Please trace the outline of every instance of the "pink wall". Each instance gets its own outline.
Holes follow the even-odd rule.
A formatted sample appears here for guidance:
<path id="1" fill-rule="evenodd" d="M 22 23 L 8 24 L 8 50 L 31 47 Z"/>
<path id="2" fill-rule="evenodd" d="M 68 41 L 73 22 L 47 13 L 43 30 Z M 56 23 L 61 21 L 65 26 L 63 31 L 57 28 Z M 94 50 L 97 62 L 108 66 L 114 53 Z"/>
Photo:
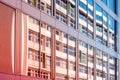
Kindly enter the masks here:
<path id="1" fill-rule="evenodd" d="M 15 54 L 11 51 L 13 51 L 12 48 L 12 44 L 13 46 L 12 41 L 12 31 L 14 27 L 13 22 L 12 24 L 14 13 L 14 9 L 10 8 L 6 6 L 1 3 L 0 4 L 0 72 L 14 73 L 13 72 L 13 60 L 12 62 L 13 56 L 11 55 Z M 0 80 L 4 80 L 5 79 L 0 79 Z"/>

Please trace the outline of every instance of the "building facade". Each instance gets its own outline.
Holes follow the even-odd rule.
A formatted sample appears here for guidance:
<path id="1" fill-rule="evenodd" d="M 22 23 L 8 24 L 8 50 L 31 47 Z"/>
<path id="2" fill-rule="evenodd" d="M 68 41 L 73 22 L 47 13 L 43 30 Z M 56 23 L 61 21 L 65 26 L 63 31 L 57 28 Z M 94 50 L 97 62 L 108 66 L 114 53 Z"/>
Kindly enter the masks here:
<path id="1" fill-rule="evenodd" d="M 0 0 L 0 58 L 0 80 L 120 80 L 120 22 L 120 0 Z"/>

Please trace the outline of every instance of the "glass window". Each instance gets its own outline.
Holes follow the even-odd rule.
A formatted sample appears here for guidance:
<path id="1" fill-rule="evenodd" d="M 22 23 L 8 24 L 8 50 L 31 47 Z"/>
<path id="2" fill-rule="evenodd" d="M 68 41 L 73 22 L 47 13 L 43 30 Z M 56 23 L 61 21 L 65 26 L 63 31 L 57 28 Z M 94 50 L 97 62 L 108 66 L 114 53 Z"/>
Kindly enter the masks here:
<path id="1" fill-rule="evenodd" d="M 87 4 L 86 6 L 83 2 L 79 1 L 79 6 L 85 10 L 86 12 L 87 10 Z"/>
<path id="2" fill-rule="evenodd" d="M 69 40 L 74 41 L 75 41 L 75 38 L 71 36 L 69 36 Z"/>
<path id="3" fill-rule="evenodd" d="M 113 31 L 114 31 L 115 25 L 115 21 L 110 15 L 109 18 L 109 28 Z"/>
<path id="4" fill-rule="evenodd" d="M 80 63 L 84 63 L 85 65 L 86 61 L 86 54 L 82 53 L 81 52 L 79 57 Z"/>
<path id="5" fill-rule="evenodd" d="M 108 0 L 109 4 L 110 5 L 108 5 L 110 9 L 114 12 L 115 12 L 115 2 L 117 1 L 113 0 Z"/>
<path id="6" fill-rule="evenodd" d="M 101 0 L 103 3 L 107 5 L 107 0 Z"/>
<path id="7" fill-rule="evenodd" d="M 75 53 L 73 48 L 69 48 L 69 54 L 73 56 L 75 55 Z"/>
<path id="8" fill-rule="evenodd" d="M 107 23 L 108 19 L 107 18 L 107 14 L 103 9 L 103 26 L 107 27 Z"/>
<path id="9" fill-rule="evenodd" d="M 65 44 L 63 47 L 63 52 L 66 53 L 67 53 L 67 46 Z"/>
<path id="10" fill-rule="evenodd" d="M 100 21 L 102 24 L 102 9 L 97 3 L 96 5 L 96 20 Z"/>
<path id="11" fill-rule="evenodd" d="M 75 70 L 75 64 L 71 62 L 70 61 L 69 68 L 71 70 Z"/>
<path id="12" fill-rule="evenodd" d="M 87 73 L 87 70 L 85 66 L 79 66 L 79 72 L 86 73 Z"/>
<path id="13" fill-rule="evenodd" d="M 46 46 L 49 47 L 50 47 L 50 38 L 47 38 L 46 41 Z"/>

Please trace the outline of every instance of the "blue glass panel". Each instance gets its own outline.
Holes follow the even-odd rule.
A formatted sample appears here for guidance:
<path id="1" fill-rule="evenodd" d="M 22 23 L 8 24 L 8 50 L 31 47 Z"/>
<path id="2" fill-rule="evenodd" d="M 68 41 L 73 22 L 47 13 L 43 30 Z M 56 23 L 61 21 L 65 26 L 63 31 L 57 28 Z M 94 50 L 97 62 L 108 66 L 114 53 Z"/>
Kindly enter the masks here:
<path id="1" fill-rule="evenodd" d="M 109 0 L 109 8 L 113 11 L 115 12 L 115 0 Z"/>
<path id="2" fill-rule="evenodd" d="M 88 0 L 88 4 L 92 5 L 93 7 L 93 0 Z"/>
<path id="3" fill-rule="evenodd" d="M 86 5 L 80 1 L 79 2 L 79 6 L 85 10 L 87 11 L 87 5 Z"/>
<path id="4" fill-rule="evenodd" d="M 107 18 L 107 14 L 104 10 L 103 12 L 103 16 Z M 103 23 L 106 27 L 107 25 L 107 20 L 106 22 L 103 18 Z"/>
<path id="5" fill-rule="evenodd" d="M 96 11 L 97 11 L 102 14 L 102 8 L 96 4 Z M 102 16 L 97 14 L 96 15 L 96 19 L 102 22 Z"/>
<path id="6" fill-rule="evenodd" d="M 92 17 L 93 15 L 93 11 L 91 9 L 90 10 L 88 6 L 88 12 Z M 88 0 L 88 4 L 92 6 L 93 6 L 93 0 Z"/>
<path id="7" fill-rule="evenodd" d="M 114 31 L 115 22 L 113 18 L 110 16 L 109 17 L 109 28 Z"/>
<path id="8" fill-rule="evenodd" d="M 107 0 L 101 0 L 103 3 L 107 5 Z"/>

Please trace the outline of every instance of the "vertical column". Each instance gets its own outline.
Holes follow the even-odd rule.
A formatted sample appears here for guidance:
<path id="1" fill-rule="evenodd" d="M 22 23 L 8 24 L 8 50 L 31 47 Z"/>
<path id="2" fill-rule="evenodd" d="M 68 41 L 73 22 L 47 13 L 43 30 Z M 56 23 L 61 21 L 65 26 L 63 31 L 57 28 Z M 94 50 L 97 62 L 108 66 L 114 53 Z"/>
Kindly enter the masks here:
<path id="1" fill-rule="evenodd" d="M 78 3 L 79 5 L 79 0 L 74 0 L 76 1 L 75 4 L 76 4 L 75 9 L 75 17 L 76 25 L 76 29 L 78 29 L 78 5 L 79 7 Z"/>
<path id="2" fill-rule="evenodd" d="M 77 80 L 79 80 L 79 64 L 78 60 L 79 54 L 79 40 L 76 39 L 76 43 L 75 41 L 76 45 L 75 44 L 76 48 L 76 77 L 75 75 L 76 79 Z M 76 25 L 75 29 L 78 29 L 78 5 L 79 7 L 78 3 L 79 5 L 79 0 L 74 0 L 76 1 L 75 4 L 76 4 L 75 7 L 75 23 L 76 21 L 75 25 Z M 79 35 L 78 34 L 78 36 L 79 36 Z"/>
<path id="3" fill-rule="evenodd" d="M 119 75 L 120 71 L 120 58 L 118 61 L 118 80 L 120 80 L 120 73 Z"/>
<path id="4" fill-rule="evenodd" d="M 76 73 L 75 74 L 76 80 L 79 80 L 79 66 L 78 68 L 79 64 L 78 60 L 79 54 L 79 43 L 77 39 L 76 40 L 75 44 L 76 42 L 75 47 L 76 45 Z"/>
<path id="5" fill-rule="evenodd" d="M 52 11 L 51 9 L 52 13 L 52 17 L 53 15 L 55 18 L 56 12 L 56 0 L 51 0 L 51 7 Z"/>
<path id="6" fill-rule="evenodd" d="M 88 62 L 88 47 L 89 47 L 87 43 L 87 54 L 86 52 L 87 60 L 87 80 L 88 80 L 89 73 L 88 69 L 89 71 Z"/>
<path id="7" fill-rule="evenodd" d="M 41 75 L 41 22 L 39 22 L 40 26 L 39 27 L 39 68 L 40 74 L 38 75 Z"/>
<path id="8" fill-rule="evenodd" d="M 117 67 L 118 69 L 117 62 L 118 64 L 117 59 L 116 57 L 114 61 L 115 65 L 115 80 L 119 80 L 117 79 L 118 75 L 117 77 L 117 69 L 118 71 Z"/>
<path id="9" fill-rule="evenodd" d="M 56 46 L 55 42 L 56 44 L 55 35 L 55 30 L 56 29 L 52 28 L 51 33 L 51 76 L 52 80 L 55 80 L 56 69 L 55 66 L 56 56 L 55 52 L 56 50 L 55 46 Z"/>
<path id="10" fill-rule="evenodd" d="M 68 34 L 67 37 L 67 71 L 66 80 L 68 79 L 69 80 L 69 61 L 68 57 L 70 56 L 68 56 L 69 54 L 68 48 L 69 50 L 68 43 Z"/>
<path id="11" fill-rule="evenodd" d="M 117 27 L 118 29 L 118 52 L 120 55 L 120 23 L 119 22 Z M 119 3 L 120 3 L 120 0 L 116 0 L 119 1 L 117 2 L 118 4 L 117 9 L 118 7 L 118 16 L 120 19 L 120 7 Z M 118 61 L 119 66 L 118 67 L 118 73 L 120 73 L 120 58 Z M 117 75 L 119 76 L 118 80 L 120 80 L 120 74 Z"/>
<path id="12" fill-rule="evenodd" d="M 94 0 L 94 9 L 93 7 L 94 11 L 94 17 L 93 28 L 94 28 L 93 33 L 94 31 L 93 35 L 93 39 L 96 39 L 96 4 Z"/>
<path id="13" fill-rule="evenodd" d="M 69 13 L 70 4 L 68 0 L 67 1 L 67 17 L 66 15 L 67 20 L 67 24 L 69 27 L 69 24 L 70 18 L 68 17 Z"/>
<path id="14" fill-rule="evenodd" d="M 94 59 L 94 66 L 93 64 L 94 70 L 94 75 L 93 79 L 96 80 L 96 48 L 93 49 Z"/>
<path id="15" fill-rule="evenodd" d="M 95 41 L 96 37 L 96 4 L 94 0 L 94 9 L 93 7 L 94 13 L 94 19 L 93 26 L 94 28 L 93 33 L 94 31 L 93 35 L 93 38 Z M 94 71 L 93 69 L 94 73 L 93 79 L 96 80 L 96 48 L 93 49 L 94 61 L 94 65 L 93 63 Z"/>
<path id="16" fill-rule="evenodd" d="M 15 68 L 14 73 L 17 74 L 21 74 L 21 47 L 22 49 L 21 45 L 22 47 L 21 43 L 20 39 L 21 41 L 21 36 L 22 32 L 21 29 L 21 25 L 22 21 L 21 23 L 22 17 L 20 16 L 22 16 L 21 12 L 17 10 L 16 11 L 16 21 L 15 34 L 15 54 L 14 59 L 15 57 L 14 64 L 15 62 L 14 67 L 15 67 L 14 70 Z"/>
<path id="17" fill-rule="evenodd" d="M 109 15 L 107 15 L 107 35 L 108 33 L 107 38 L 107 45 L 109 48 Z M 107 4 L 109 5 L 109 0 L 107 0 Z"/>
<path id="18" fill-rule="evenodd" d="M 107 67 L 107 71 L 108 75 L 107 73 L 107 79 L 110 80 L 109 68 L 109 55 L 107 55 L 108 58 L 107 59 L 108 63 L 106 64 L 108 65 Z"/>

